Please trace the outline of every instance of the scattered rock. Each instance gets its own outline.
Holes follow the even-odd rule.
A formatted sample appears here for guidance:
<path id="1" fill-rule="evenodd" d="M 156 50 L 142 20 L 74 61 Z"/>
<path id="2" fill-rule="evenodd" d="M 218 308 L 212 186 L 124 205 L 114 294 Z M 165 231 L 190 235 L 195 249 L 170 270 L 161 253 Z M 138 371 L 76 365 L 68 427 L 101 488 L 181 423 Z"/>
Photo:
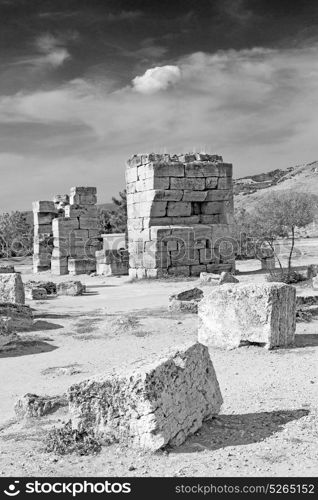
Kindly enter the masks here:
<path id="1" fill-rule="evenodd" d="M 113 376 L 107 375 L 87 380 L 71 386 L 68 393 L 72 427 L 80 432 L 88 432 L 92 430 L 97 437 L 108 443 L 117 442 L 131 446 L 156 451 L 168 445 L 177 446 L 183 443 L 189 435 L 195 433 L 202 425 L 203 421 L 211 418 L 219 412 L 222 404 L 222 397 L 214 369 L 207 348 L 201 344 L 195 343 L 170 352 L 152 362 L 142 362 L 130 372 L 126 370 Z"/>
<path id="2" fill-rule="evenodd" d="M 6 302 L 16 304 L 25 304 L 25 298 L 24 287 L 20 273 L 4 273 L 0 275 L 0 302 Z"/>
<path id="3" fill-rule="evenodd" d="M 318 265 L 312 264 L 307 267 L 307 279 L 311 279 L 317 276 L 318 272 Z"/>
<path id="4" fill-rule="evenodd" d="M 27 299 L 34 300 L 42 300 L 47 298 L 47 293 L 45 289 L 46 288 L 36 287 L 34 288 L 30 287 L 26 287 L 25 290 L 25 295 Z"/>
<path id="5" fill-rule="evenodd" d="M 218 284 L 221 285 L 228 283 L 239 283 L 239 280 L 232 275 L 231 273 L 227 272 L 222 272 L 219 279 Z"/>
<path id="6" fill-rule="evenodd" d="M 11 323 L 11 327 L 13 331 L 24 331 L 30 329 L 33 325 L 33 314 L 31 309 L 29 306 L 9 303 L 0 303 L 0 318 L 6 317 L 10 318 Z"/>
<path id="7" fill-rule="evenodd" d="M 14 407 L 15 412 L 18 419 L 43 417 L 42 416 L 55 412 L 61 407 L 67 406 L 68 402 L 65 395 L 61 396 L 39 396 L 34 394 L 26 393 L 23 397 L 19 398 Z"/>
<path id="8" fill-rule="evenodd" d="M 15 273 L 15 270 L 13 265 L 0 265 L 0 274 Z"/>
<path id="9" fill-rule="evenodd" d="M 169 296 L 169 310 L 174 311 L 179 311 L 193 313 L 197 313 L 198 309 L 198 305 L 199 301 L 203 298 L 203 294 L 204 294 L 202 290 L 198 288 L 194 288 Z"/>
<path id="10" fill-rule="evenodd" d="M 79 281 L 65 281 L 67 282 L 62 282 L 57 285 L 57 295 L 62 295 L 75 296 L 82 295 L 86 290 L 86 286 L 84 285 Z"/>
<path id="11" fill-rule="evenodd" d="M 260 284 L 236 285 L 226 284 L 221 287 L 213 288 L 206 293 L 199 306 L 199 327 L 198 340 L 206 345 L 220 347 L 233 348 L 245 343 L 259 343 L 268 348 L 287 346 L 293 344 L 296 325 L 296 289 L 290 285 L 274 283 L 272 284 Z"/>
<path id="12" fill-rule="evenodd" d="M 217 285 L 219 281 L 220 277 L 220 275 L 218 274 L 203 272 L 201 272 L 200 275 L 200 279 L 202 284 L 204 284 L 208 283 L 213 285 Z"/>

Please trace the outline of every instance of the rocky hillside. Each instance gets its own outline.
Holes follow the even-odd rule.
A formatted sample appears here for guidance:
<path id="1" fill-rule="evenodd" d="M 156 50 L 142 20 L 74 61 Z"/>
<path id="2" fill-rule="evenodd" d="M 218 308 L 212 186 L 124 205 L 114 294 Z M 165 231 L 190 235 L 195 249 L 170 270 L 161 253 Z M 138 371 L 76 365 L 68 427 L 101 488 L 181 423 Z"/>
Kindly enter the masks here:
<path id="1" fill-rule="evenodd" d="M 253 209 L 253 205 L 265 197 L 270 193 L 282 190 L 300 191 L 305 193 L 318 195 L 318 161 L 289 168 L 285 170 L 278 169 L 269 172 L 245 177 L 234 180 L 235 207 L 249 210 Z M 317 222 L 311 225 L 299 233 L 303 236 L 318 236 L 318 213 L 317 215 Z"/>

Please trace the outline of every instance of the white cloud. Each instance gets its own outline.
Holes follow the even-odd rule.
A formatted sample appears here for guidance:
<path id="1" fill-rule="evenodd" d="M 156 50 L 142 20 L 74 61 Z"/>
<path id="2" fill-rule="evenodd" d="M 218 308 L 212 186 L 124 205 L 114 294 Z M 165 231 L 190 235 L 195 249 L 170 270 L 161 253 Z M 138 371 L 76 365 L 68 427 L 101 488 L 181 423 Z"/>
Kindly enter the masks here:
<path id="1" fill-rule="evenodd" d="M 177 83 L 181 78 L 181 72 L 178 66 L 167 65 L 165 66 L 157 67 L 149 69 L 141 76 L 135 77 L 132 82 L 135 90 L 143 94 L 152 94 L 157 92 L 161 90 L 165 90 L 169 87 Z"/>
<path id="2" fill-rule="evenodd" d="M 225 160 L 234 162 L 234 172 L 236 177 L 311 161 L 317 159 L 318 99 L 318 46 L 299 49 L 272 50 L 258 49 L 220 52 L 215 54 L 195 53 L 175 61 L 175 65 L 150 69 L 143 75 L 135 78 L 132 85 L 116 91 L 104 79 L 92 82 L 78 79 L 53 89 L 18 94 L 0 98 L 0 123 L 41 124 L 43 132 L 46 125 L 55 125 L 48 129 L 45 147 L 34 139 L 34 150 L 43 171 L 50 172 L 52 182 L 51 168 L 55 161 L 49 156 L 62 149 L 58 142 L 62 139 L 65 126 L 69 127 L 74 154 L 69 162 L 67 154 L 63 160 L 63 166 L 67 165 L 69 179 L 79 176 L 77 165 L 88 165 L 95 183 L 105 186 L 103 199 L 110 199 L 116 188 L 121 189 L 124 183 L 124 163 L 128 156 L 135 153 L 167 149 L 172 152 L 186 151 L 201 147 L 224 156 Z M 35 163 L 34 159 L 23 162 L 31 173 Z M 21 140 L 17 137 L 15 154 L 20 154 Z M 61 123 L 60 135 L 52 130 L 57 130 Z"/>

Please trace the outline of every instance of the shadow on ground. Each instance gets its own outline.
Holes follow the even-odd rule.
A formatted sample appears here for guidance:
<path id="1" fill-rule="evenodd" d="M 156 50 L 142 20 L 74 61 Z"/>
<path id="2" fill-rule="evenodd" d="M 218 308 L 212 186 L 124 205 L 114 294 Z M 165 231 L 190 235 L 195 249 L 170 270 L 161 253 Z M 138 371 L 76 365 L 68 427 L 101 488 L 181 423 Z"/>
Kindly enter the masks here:
<path id="1" fill-rule="evenodd" d="M 308 415 L 310 411 L 303 409 L 287 410 L 234 415 L 221 415 L 205 423 L 197 434 L 188 439 L 185 443 L 178 448 L 170 450 L 170 453 L 187 453 L 198 452 L 206 450 L 215 450 L 231 446 L 235 446 L 246 445 L 262 441 L 276 433 L 282 431 L 285 424 L 291 421 L 296 420 Z"/>
<path id="2" fill-rule="evenodd" d="M 41 331 L 52 330 L 61 329 L 65 327 L 59 324 L 49 322 L 42 320 L 36 320 L 33 325 L 29 330 L 30 331 Z"/>
<path id="3" fill-rule="evenodd" d="M 50 352 L 59 348 L 43 340 L 38 340 L 20 339 L 18 340 L 6 345 L 5 349 L 0 352 L 0 358 L 6 358 L 24 356 Z"/>
<path id="4" fill-rule="evenodd" d="M 298 334 L 295 336 L 295 340 L 294 347 L 306 347 L 310 346 L 313 347 L 318 346 L 318 334 Z"/>

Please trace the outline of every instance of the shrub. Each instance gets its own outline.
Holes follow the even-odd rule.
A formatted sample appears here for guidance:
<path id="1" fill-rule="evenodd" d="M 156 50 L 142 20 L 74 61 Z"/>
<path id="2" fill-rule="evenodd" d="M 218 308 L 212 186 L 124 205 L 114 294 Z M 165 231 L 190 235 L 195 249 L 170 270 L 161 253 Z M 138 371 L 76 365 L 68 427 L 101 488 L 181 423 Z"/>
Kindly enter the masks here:
<path id="1" fill-rule="evenodd" d="M 293 284 L 298 283 L 304 281 L 306 281 L 306 278 L 300 273 L 296 271 L 290 270 L 292 271 L 288 271 L 288 269 L 279 269 L 275 270 L 270 270 L 265 279 L 269 282 L 279 282 L 289 284 Z"/>
<path id="2" fill-rule="evenodd" d="M 47 434 L 47 441 L 45 449 L 46 452 L 52 452 L 60 455 L 64 455 L 74 453 L 81 456 L 85 455 L 98 454 L 101 450 L 101 444 L 94 435 L 92 431 L 82 432 L 72 429 L 71 422 L 69 421 L 61 428 L 54 428 Z"/>

